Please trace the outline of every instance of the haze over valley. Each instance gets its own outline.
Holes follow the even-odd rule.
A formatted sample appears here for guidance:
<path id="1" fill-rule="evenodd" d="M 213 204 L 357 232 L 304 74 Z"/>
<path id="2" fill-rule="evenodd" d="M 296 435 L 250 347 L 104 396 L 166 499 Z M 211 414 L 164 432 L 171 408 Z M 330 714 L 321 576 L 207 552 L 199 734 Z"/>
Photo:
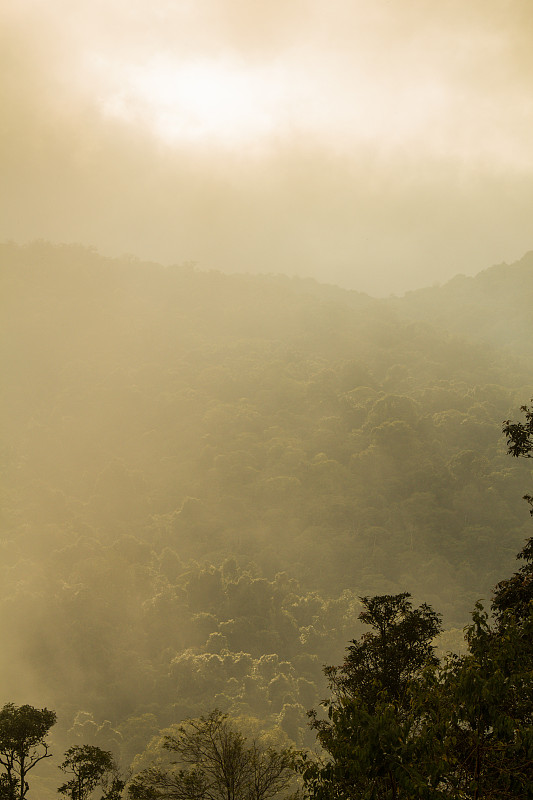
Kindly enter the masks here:
<path id="1" fill-rule="evenodd" d="M 323 664 L 339 663 L 348 641 L 359 633 L 360 596 L 411 591 L 414 603 L 428 602 L 443 615 L 442 649 L 462 648 L 462 631 L 474 604 L 508 572 L 532 524 L 520 499 L 532 481 L 526 462 L 509 462 L 501 422 L 514 415 L 532 389 L 530 300 L 533 281 L 533 256 L 398 299 L 381 300 L 309 280 L 276 276 L 229 276 L 184 265 L 168 267 L 129 259 L 107 259 L 88 248 L 37 243 L 28 246 L 2 245 L 3 350 L 4 502 L 2 557 L 2 685 L 6 700 L 56 708 L 58 741 L 92 741 L 116 752 L 127 766 L 161 727 L 216 707 L 281 730 L 298 746 L 313 744 L 305 713 L 324 695 Z"/>
<path id="2" fill-rule="evenodd" d="M 325 800 L 529 798 L 533 708 L 533 544 L 530 515 L 533 443 L 533 77 L 533 11 L 529 0 L 459 2 L 312 0 L 153 2 L 146 0 L 19 0 L 0 8 L 2 39 L 0 244 L 1 362 L 0 796 L 5 800 L 51 800 L 59 792 L 72 800 Z M 244 769 L 229 789 L 211 786 L 209 744 L 231 741 Z"/>

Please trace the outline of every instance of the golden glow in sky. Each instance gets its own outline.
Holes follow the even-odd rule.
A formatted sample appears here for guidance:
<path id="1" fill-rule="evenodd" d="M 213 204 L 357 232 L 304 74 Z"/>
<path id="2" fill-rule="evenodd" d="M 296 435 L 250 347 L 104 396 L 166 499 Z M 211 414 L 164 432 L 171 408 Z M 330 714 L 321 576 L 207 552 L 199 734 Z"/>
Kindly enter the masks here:
<path id="1" fill-rule="evenodd" d="M 268 145 L 293 135 L 306 136 L 332 150 L 350 154 L 359 143 L 369 143 L 381 153 L 409 146 L 432 156 L 465 159 L 494 159 L 509 168 L 533 168 L 533 156 L 529 131 L 533 121 L 533 103 L 524 92 L 523 77 L 517 74 L 511 58 L 501 59 L 506 40 L 465 20 L 448 31 L 448 39 L 429 22 L 419 30 L 393 32 L 383 19 L 368 19 L 362 14 L 360 27 L 348 41 L 341 30 L 323 31 L 317 18 L 312 40 L 297 37 L 291 47 L 255 58 L 229 47 L 182 52 L 162 48 L 160 52 L 140 52 L 132 46 L 115 49 L 100 30 L 79 50 L 86 75 L 80 70 L 79 84 L 96 99 L 103 114 L 145 129 L 168 145 L 196 145 L 264 152 Z"/>
<path id="2" fill-rule="evenodd" d="M 155 59 L 147 65 L 114 65 L 101 58 L 96 62 L 107 76 L 103 89 L 102 105 L 104 113 L 146 126 L 167 143 L 198 142 L 216 142 L 223 146 L 235 146 L 267 137 L 274 132 L 279 122 L 279 108 L 282 98 L 280 88 L 274 77 L 264 70 L 247 70 L 244 65 L 221 59 L 198 58 L 180 63 L 166 59 Z"/>
<path id="3" fill-rule="evenodd" d="M 0 205 L 0 238 L 78 241 L 111 253 L 129 252 L 163 262 L 194 260 L 207 269 L 297 273 L 379 294 L 397 293 L 446 279 L 461 271 L 471 273 L 498 261 L 516 259 L 533 246 L 533 6 L 530 0 L 447 0 L 438 4 L 420 0 L 271 0 L 266 4 L 241 0 L 75 0 L 19 0 L 0 8 L 2 43 L 3 175 L 5 192 Z"/>

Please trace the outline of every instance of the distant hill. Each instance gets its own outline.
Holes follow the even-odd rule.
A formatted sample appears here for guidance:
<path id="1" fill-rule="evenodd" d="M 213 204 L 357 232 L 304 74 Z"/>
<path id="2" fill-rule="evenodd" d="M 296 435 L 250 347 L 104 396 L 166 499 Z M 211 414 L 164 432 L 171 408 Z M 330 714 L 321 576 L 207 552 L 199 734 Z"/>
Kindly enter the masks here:
<path id="1" fill-rule="evenodd" d="M 501 264 L 485 270 L 474 277 L 458 275 L 443 286 L 423 289 L 407 293 L 402 299 L 390 301 L 395 307 L 414 319 L 427 321 L 458 334 L 462 334 L 474 341 L 483 341 L 518 354 L 529 356 L 533 355 L 533 251 L 529 251 L 520 261 L 510 265 Z"/>

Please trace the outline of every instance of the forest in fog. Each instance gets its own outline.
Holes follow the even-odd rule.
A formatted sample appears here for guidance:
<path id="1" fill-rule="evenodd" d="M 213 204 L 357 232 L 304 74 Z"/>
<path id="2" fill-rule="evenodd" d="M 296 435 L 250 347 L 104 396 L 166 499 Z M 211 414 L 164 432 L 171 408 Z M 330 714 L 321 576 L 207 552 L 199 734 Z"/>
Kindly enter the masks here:
<path id="1" fill-rule="evenodd" d="M 340 665 L 349 643 L 363 633 L 364 597 L 411 593 L 413 606 L 428 603 L 443 619 L 436 652 L 465 652 L 463 632 L 478 599 L 489 605 L 494 586 L 516 569 L 515 557 L 531 534 L 532 521 L 521 498 L 532 486 L 531 462 L 510 459 L 502 427 L 533 395 L 533 251 L 514 264 L 489 267 L 475 277 L 458 276 L 445 284 L 382 299 L 301 278 L 200 271 L 192 262 L 166 267 L 128 257 L 110 259 L 87 247 L 36 242 L 27 246 L 0 245 L 2 324 L 2 509 L 0 614 L 2 702 L 54 708 L 58 720 L 51 732 L 52 750 L 90 743 L 113 753 L 122 769 L 137 773 L 149 764 L 162 730 L 219 709 L 249 732 L 282 746 L 314 749 L 317 737 L 306 714 L 328 694 L 324 665 Z M 45 763 L 35 785 L 43 796 L 55 795 L 58 765 Z"/>

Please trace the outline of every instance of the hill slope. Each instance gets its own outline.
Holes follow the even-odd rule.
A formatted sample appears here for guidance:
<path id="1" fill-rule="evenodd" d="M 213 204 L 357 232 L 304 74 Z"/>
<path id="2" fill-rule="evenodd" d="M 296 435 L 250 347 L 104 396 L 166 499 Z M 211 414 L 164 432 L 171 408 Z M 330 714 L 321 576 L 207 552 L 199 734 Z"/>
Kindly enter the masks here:
<path id="1" fill-rule="evenodd" d="M 528 471 L 507 458 L 500 423 L 529 398 L 533 382 L 525 334 L 531 318 L 523 294 L 533 275 L 531 256 L 514 268 L 503 267 L 399 300 L 379 301 L 357 293 L 279 276 L 231 276 L 133 261 L 106 259 L 87 249 L 40 244 L 22 248 L 4 244 L 0 253 L 3 304 L 2 419 L 10 421 L 4 432 L 2 575 L 2 682 L 7 700 L 59 707 L 68 734 L 109 746 L 110 730 L 75 714 L 80 710 L 115 723 L 114 742 L 128 763 L 160 725 L 217 705 L 279 724 L 295 742 L 306 741 L 305 711 L 322 694 L 321 664 L 335 662 L 357 630 L 358 595 L 407 591 L 444 613 L 447 626 L 463 626 L 470 608 L 512 564 L 530 525 L 519 499 L 528 487 Z M 515 298 L 519 325 L 509 332 L 506 326 L 510 298 Z"/>
<path id="2" fill-rule="evenodd" d="M 402 299 L 393 302 L 400 311 L 414 319 L 427 321 L 473 340 L 487 342 L 498 348 L 530 357 L 533 353 L 533 252 L 531 250 L 519 261 L 511 265 L 503 264 L 492 267 L 471 278 L 460 274 L 441 287 L 434 287 L 407 293 Z"/>

